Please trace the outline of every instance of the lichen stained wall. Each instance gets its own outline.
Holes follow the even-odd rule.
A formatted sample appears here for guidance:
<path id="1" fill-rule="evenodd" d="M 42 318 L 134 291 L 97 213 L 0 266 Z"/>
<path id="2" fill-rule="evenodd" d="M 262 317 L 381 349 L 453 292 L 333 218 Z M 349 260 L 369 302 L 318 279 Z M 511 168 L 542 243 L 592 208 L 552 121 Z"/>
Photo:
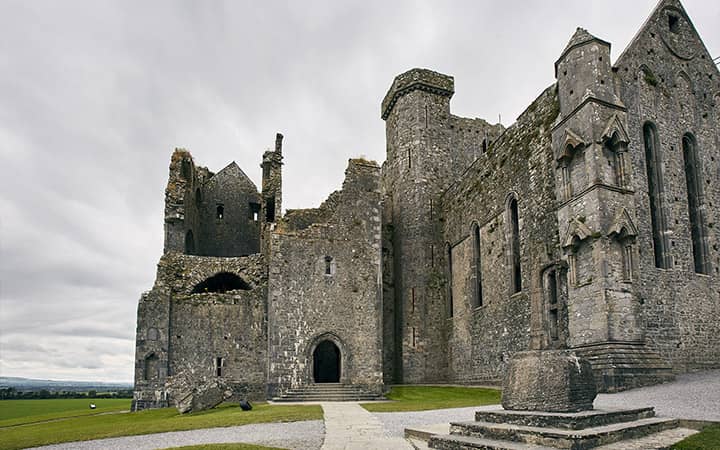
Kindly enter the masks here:
<path id="1" fill-rule="evenodd" d="M 444 318 L 450 325 L 448 346 L 450 362 L 449 380 L 461 382 L 482 381 L 498 381 L 504 373 L 508 359 L 514 352 L 528 349 L 531 336 L 531 306 L 543 304 L 540 274 L 543 268 L 558 258 L 558 244 L 554 189 L 554 169 L 550 145 L 550 128 L 558 113 L 558 107 L 555 86 L 551 86 L 534 101 L 510 128 L 489 146 L 487 152 L 471 165 L 456 184 L 452 185 L 442 197 L 442 216 L 440 220 L 444 238 L 451 251 L 443 251 L 438 262 L 448 275 L 451 269 L 452 306 L 448 305 L 448 311 L 452 310 L 452 316 Z M 510 228 L 508 206 L 510 198 L 515 198 L 518 204 L 521 275 L 521 292 L 514 293 L 511 281 Z M 475 223 L 480 227 L 480 270 L 482 286 L 482 306 L 476 307 L 472 304 L 476 280 L 473 262 L 474 255 L 472 230 Z M 449 264 L 448 253 L 453 259 Z"/>
<path id="2" fill-rule="evenodd" d="M 616 77 L 620 80 L 620 95 L 628 110 L 629 151 L 632 159 L 640 244 L 638 292 L 646 337 L 678 371 L 717 367 L 720 363 L 720 276 L 720 182 L 720 73 L 679 2 L 673 0 L 661 3 L 615 64 Z M 648 194 L 648 176 L 643 127 L 648 121 L 656 126 L 659 143 L 659 168 L 662 179 L 662 199 L 669 268 L 659 268 L 655 265 L 651 215 Z M 694 264 L 692 234 L 689 212 L 687 183 L 682 138 L 690 132 L 696 140 L 701 209 L 705 236 L 706 273 L 697 273 Z"/>
<path id="3" fill-rule="evenodd" d="M 164 390 L 168 377 L 183 375 L 200 383 L 214 377 L 222 377 L 235 391 L 237 397 L 264 398 L 265 390 L 267 348 L 266 307 L 267 284 L 264 259 L 261 255 L 235 258 L 210 258 L 170 253 L 162 257 L 158 265 L 158 272 L 154 288 L 142 296 L 138 310 L 135 381 L 136 401 L 144 402 L 165 397 Z M 245 285 L 241 289 L 224 290 L 228 287 L 202 289 L 202 283 L 219 274 L 229 274 L 239 277 Z M 153 355 L 160 359 L 155 367 Z M 222 368 L 218 373 L 218 357 Z M 148 360 L 153 361 L 152 367 L 148 367 Z"/>
<path id="4" fill-rule="evenodd" d="M 379 168 L 375 163 L 362 160 L 350 160 L 342 190 L 334 193 L 317 209 L 288 211 L 271 234 L 269 272 L 269 365 L 268 390 L 271 397 L 289 388 L 313 383 L 313 350 L 322 341 L 329 340 L 339 347 L 341 359 L 340 383 L 358 385 L 378 394 L 382 389 L 382 307 L 380 261 L 381 205 L 380 197 Z"/>

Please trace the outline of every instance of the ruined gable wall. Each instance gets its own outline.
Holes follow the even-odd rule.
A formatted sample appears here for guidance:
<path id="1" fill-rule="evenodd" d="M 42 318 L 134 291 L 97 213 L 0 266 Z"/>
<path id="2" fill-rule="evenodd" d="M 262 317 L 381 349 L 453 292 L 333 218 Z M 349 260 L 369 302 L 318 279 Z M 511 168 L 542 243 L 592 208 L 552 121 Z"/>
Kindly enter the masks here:
<path id="1" fill-rule="evenodd" d="M 313 217 L 326 217 L 325 221 L 308 225 L 300 218 L 307 210 L 292 213 L 278 222 L 277 229 L 272 233 L 269 272 L 269 391 L 272 396 L 285 389 L 313 383 L 313 349 L 322 339 L 328 338 L 338 343 L 341 351 L 341 382 L 364 386 L 372 391 L 381 392 L 382 378 L 380 263 L 380 201 L 379 168 L 375 163 L 351 159 L 342 190 L 332 195 L 330 201 L 317 210 L 307 212 Z M 331 274 L 326 274 L 326 257 L 331 257 Z"/>
<path id="2" fill-rule="evenodd" d="M 718 227 L 720 204 L 720 74 L 679 3 L 672 1 L 661 4 L 615 64 L 621 97 L 628 109 L 629 151 L 633 166 L 633 179 L 637 209 L 640 246 L 638 291 L 646 337 L 678 371 L 697 368 L 718 367 L 720 363 L 720 324 L 716 319 L 720 314 L 720 231 Z M 667 226 L 668 250 L 672 265 L 668 270 L 655 267 L 645 152 L 643 137 L 643 123 L 652 121 L 657 127 L 661 153 L 661 169 L 664 183 L 663 202 Z M 699 180 L 703 191 L 704 212 L 710 263 L 709 275 L 695 273 L 694 267 L 686 181 L 681 136 L 690 131 L 696 137 L 700 172 Z M 675 32 L 670 30 L 670 15 L 677 17 Z"/>
<path id="3" fill-rule="evenodd" d="M 495 141 L 489 148 L 442 197 L 442 226 L 444 238 L 452 249 L 452 283 L 453 317 L 447 319 L 451 329 L 449 338 L 450 380 L 463 382 L 497 380 L 503 375 L 508 358 L 513 352 L 527 349 L 529 344 L 531 303 L 541 296 L 540 271 L 554 258 L 558 244 L 554 190 L 554 169 L 550 145 L 550 128 L 558 113 L 558 107 L 555 86 L 551 86 L 519 117 L 517 122 Z M 509 256 L 507 202 L 509 193 L 515 193 L 518 201 L 522 274 L 522 292 L 511 295 Z M 472 267 L 473 249 L 472 222 L 480 225 L 483 307 L 471 308 L 475 277 Z M 438 263 L 448 273 L 447 251 L 442 251 Z"/>
<path id="4" fill-rule="evenodd" d="M 207 181 L 202 187 L 202 201 L 198 203 L 200 220 L 200 254 L 211 256 L 243 256 L 260 252 L 260 224 L 259 209 L 257 219 L 253 215 L 251 204 L 260 205 L 260 195 L 254 185 L 234 162 Z M 218 206 L 223 208 L 222 218 L 218 217 Z"/>

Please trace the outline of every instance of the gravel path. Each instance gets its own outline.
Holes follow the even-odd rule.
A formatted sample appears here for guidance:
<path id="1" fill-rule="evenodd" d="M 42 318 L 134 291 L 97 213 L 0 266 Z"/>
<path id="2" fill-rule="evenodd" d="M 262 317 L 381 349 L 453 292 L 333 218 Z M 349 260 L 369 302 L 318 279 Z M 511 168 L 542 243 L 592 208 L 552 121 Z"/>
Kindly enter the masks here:
<path id="1" fill-rule="evenodd" d="M 595 408 L 612 408 L 654 406 L 657 415 L 685 419 L 716 421 L 720 421 L 720 370 L 713 370 L 694 373 L 678 375 L 674 382 L 635 389 L 628 391 L 612 394 L 599 394 L 594 403 Z"/>
<path id="2" fill-rule="evenodd" d="M 231 427 L 203 429 L 114 438 L 98 440 L 60 444 L 35 448 L 46 450 L 152 450 L 191 445 L 215 443 L 247 443 L 298 450 L 319 449 L 323 443 L 324 429 L 323 421 L 309 421 L 282 423 L 265 423 Z"/>

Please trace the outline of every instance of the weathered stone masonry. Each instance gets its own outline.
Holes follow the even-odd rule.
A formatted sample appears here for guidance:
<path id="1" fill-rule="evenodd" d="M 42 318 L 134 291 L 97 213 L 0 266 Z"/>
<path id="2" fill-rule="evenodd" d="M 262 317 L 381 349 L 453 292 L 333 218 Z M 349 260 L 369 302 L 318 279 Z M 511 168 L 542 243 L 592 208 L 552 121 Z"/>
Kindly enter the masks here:
<path id="1" fill-rule="evenodd" d="M 669 380 L 675 372 L 720 367 L 720 216 L 720 73 L 678 0 L 662 0 L 616 62 L 610 60 L 610 44 L 579 28 L 555 61 L 556 82 L 541 93 L 509 128 L 451 114 L 454 78 L 426 69 L 412 69 L 396 77 L 382 103 L 381 116 L 386 124 L 387 156 L 381 168 L 366 160 L 350 159 L 344 185 L 317 208 L 282 212 L 282 135 L 276 135 L 275 150 L 263 153 L 261 192 L 234 162 L 216 174 L 196 165 L 187 150 L 172 153 L 165 208 L 165 246 L 152 291 L 142 294 L 138 309 L 134 409 L 164 406 L 178 401 L 177 395 L 219 384 L 230 387 L 236 399 L 278 397 L 317 383 L 341 383 L 376 395 L 389 383 L 449 382 L 460 383 L 500 381 L 513 354 L 528 350 L 570 350 L 590 361 L 598 391 L 612 391 Z"/>

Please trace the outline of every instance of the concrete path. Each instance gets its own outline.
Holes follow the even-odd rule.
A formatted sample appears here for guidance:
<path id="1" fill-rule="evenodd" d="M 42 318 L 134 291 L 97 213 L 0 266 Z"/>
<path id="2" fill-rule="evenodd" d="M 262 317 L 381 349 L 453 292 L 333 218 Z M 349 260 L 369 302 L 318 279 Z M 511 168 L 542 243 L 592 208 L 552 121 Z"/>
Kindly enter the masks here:
<path id="1" fill-rule="evenodd" d="M 321 403 L 324 413 L 326 434 L 322 450 L 412 450 L 412 446 L 403 437 L 390 437 L 385 434 L 383 424 L 374 416 L 356 403 L 350 402 L 336 403 Z"/>

